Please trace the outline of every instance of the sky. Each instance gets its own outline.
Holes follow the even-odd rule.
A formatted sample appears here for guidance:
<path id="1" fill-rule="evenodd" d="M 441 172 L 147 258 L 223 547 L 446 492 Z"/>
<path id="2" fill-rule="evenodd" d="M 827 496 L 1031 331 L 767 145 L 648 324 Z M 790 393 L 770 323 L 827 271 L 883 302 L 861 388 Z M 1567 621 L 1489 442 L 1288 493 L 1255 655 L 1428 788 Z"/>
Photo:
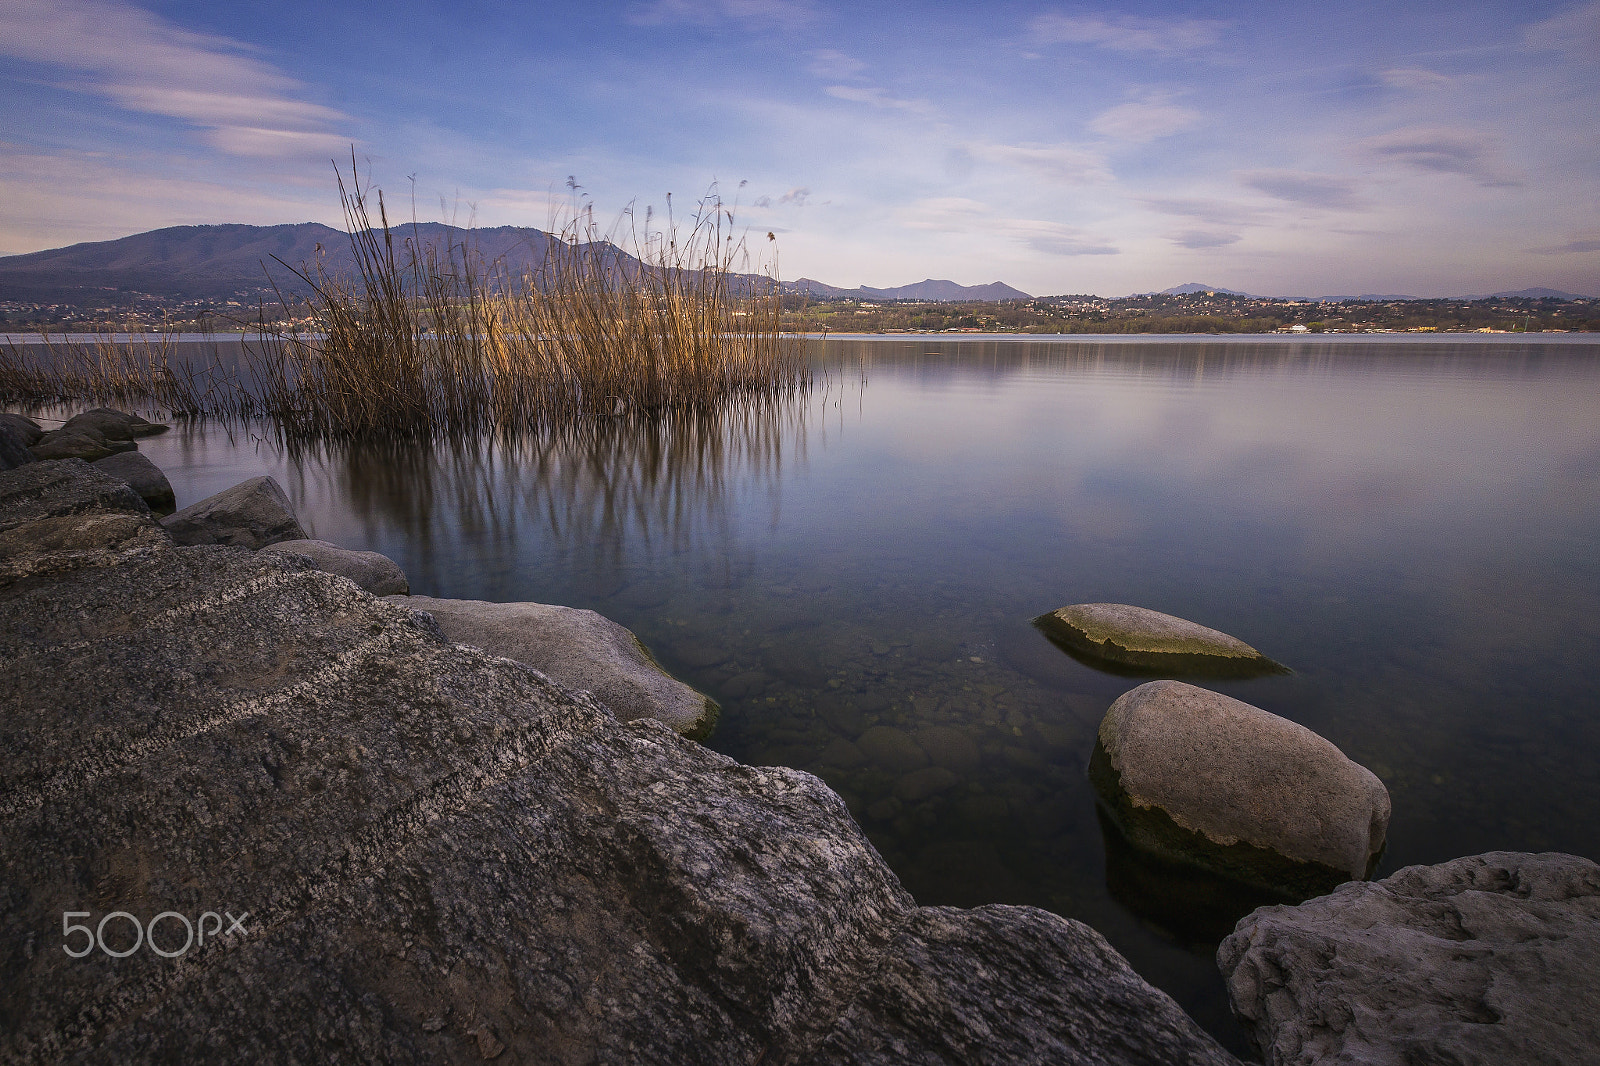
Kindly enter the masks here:
<path id="1" fill-rule="evenodd" d="M 669 201 L 680 224 L 705 195 L 719 195 L 750 240 L 751 267 L 838 285 L 896 286 L 932 277 L 976 285 L 1001 280 L 1034 295 L 1144 292 L 1192 281 L 1269 295 L 1464 295 L 1541 286 L 1600 297 L 1600 0 L 1439 3 L 926 3 L 814 0 L 629 0 L 585 3 L 258 0 L 247 5 L 165 0 L 0 0 L 0 255 L 21 253 L 181 224 L 341 222 L 334 163 L 355 160 L 398 218 L 546 228 L 577 197 L 621 237 L 657 229 Z"/>

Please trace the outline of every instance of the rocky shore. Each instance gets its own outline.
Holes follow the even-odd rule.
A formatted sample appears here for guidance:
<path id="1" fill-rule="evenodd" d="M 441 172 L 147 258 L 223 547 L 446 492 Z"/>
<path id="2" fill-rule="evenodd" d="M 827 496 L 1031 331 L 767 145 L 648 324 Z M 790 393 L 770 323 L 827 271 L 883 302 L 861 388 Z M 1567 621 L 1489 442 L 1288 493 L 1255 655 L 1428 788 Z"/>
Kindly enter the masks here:
<path id="1" fill-rule="evenodd" d="M 174 513 L 171 487 L 133 442 L 160 427 L 103 409 L 80 416 L 51 439 L 21 416 L 0 416 L 0 856 L 0 1062 L 307 1061 L 615 1063 L 1233 1063 L 1237 1061 L 1085 924 L 1025 906 L 918 907 L 823 781 L 795 769 L 744 766 L 694 743 L 715 724 L 716 703 L 665 673 L 631 632 L 590 611 L 409 596 L 405 575 L 387 558 L 310 539 L 272 479 L 257 478 Z M 1218 958 L 1236 1013 L 1268 1063 L 1600 1062 L 1600 866 L 1575 856 L 1492 853 L 1367 881 L 1384 843 L 1390 798 L 1377 778 L 1305 728 L 1204 688 L 1161 680 L 1130 689 L 1103 717 L 1091 766 L 1106 823 L 1109 878 L 1166 865 L 1304 902 L 1256 909 L 1223 939 Z M 1127 604 L 1081 604 L 1053 613 L 1064 628 L 1090 636 L 1066 650 L 1141 667 L 1221 658 L 1225 676 L 1284 668 L 1228 635 Z M 869 728 L 854 746 L 905 771 L 895 794 L 912 803 L 953 775 L 887 727 Z M 1110 842 L 1143 858 L 1113 866 Z M 94 462 L 50 453 L 104 449 Z"/>

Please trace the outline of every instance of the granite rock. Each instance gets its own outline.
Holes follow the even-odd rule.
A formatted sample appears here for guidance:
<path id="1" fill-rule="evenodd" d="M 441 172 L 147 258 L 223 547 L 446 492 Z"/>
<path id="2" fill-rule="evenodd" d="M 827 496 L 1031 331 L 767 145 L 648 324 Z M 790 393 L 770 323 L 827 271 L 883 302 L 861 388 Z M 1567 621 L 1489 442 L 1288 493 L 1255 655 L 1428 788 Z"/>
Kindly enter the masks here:
<path id="1" fill-rule="evenodd" d="M 0 412 L 0 423 L 11 426 L 23 439 L 25 446 L 30 446 L 36 443 L 44 431 L 34 419 L 17 413 Z"/>
<path id="2" fill-rule="evenodd" d="M 1191 621 L 1144 608 L 1123 604 L 1091 603 L 1065 606 L 1034 619 L 1035 625 L 1060 645 L 1087 658 L 1146 670 L 1242 677 L 1286 672 L 1285 668 L 1239 639 Z"/>
<path id="3" fill-rule="evenodd" d="M 533 667 L 566 688 L 588 691 L 623 722 L 649 716 L 688 736 L 703 740 L 713 729 L 720 709 L 713 700 L 665 672 L 630 630 L 592 611 L 527 602 L 499 603 L 414 596 L 402 598 L 391 597 L 391 601 L 430 614 L 448 639 L 469 644 Z"/>
<path id="4" fill-rule="evenodd" d="M 271 476 L 258 476 L 204 499 L 162 519 L 162 524 L 177 543 L 183 545 L 218 544 L 256 549 L 281 541 L 309 539 L 301 526 L 284 491 Z"/>
<path id="5" fill-rule="evenodd" d="M 1600 1062 L 1600 866 L 1572 855 L 1497 852 L 1404 869 L 1378 882 L 1348 884 L 1326 896 L 1295 906 L 1265 907 L 1248 915 L 1217 952 L 1235 1011 L 1271 1066 L 1452 1064 L 1456 1066 L 1552 1065 Z"/>
<path id="6" fill-rule="evenodd" d="M 74 458 L 92 461 L 120 452 L 133 450 L 137 447 L 131 440 L 111 441 L 92 427 L 83 427 L 79 429 L 62 429 L 45 432 L 30 449 L 35 458 L 43 460 L 57 460 Z"/>
<path id="7" fill-rule="evenodd" d="M 125 483 L 78 459 L 39 462 L 0 473 L 0 579 L 113 563 L 124 553 L 169 544 L 169 540 L 142 499 Z"/>
<path id="8" fill-rule="evenodd" d="M 1227 696 L 1177 681 L 1154 681 L 1130 690 L 1111 705 L 1100 725 L 1090 773 L 1109 815 L 1135 847 L 1205 866 L 1243 881 L 1305 899 L 1345 881 L 1369 876 L 1383 848 L 1391 810 L 1389 792 L 1374 774 L 1348 759 L 1336 746 L 1303 726 Z"/>
<path id="9" fill-rule="evenodd" d="M 172 486 L 159 467 L 145 455 L 136 451 L 117 453 L 93 462 L 95 469 L 124 481 L 144 500 L 154 513 L 167 514 L 175 511 L 175 496 Z"/>
<path id="10" fill-rule="evenodd" d="M 366 591 L 378 596 L 405 595 L 409 593 L 409 581 L 401 568 L 393 560 L 377 552 L 347 549 L 319 540 L 288 540 L 274 543 L 261 550 L 294 552 L 308 557 L 319 570 L 348 578 Z"/>
<path id="11" fill-rule="evenodd" d="M 35 436 L 31 438 L 26 432 L 11 421 L 0 419 L 0 470 L 7 470 L 38 461 L 37 457 L 30 451 L 30 446 Z"/>
<path id="12" fill-rule="evenodd" d="M 87 428 L 97 431 L 110 440 L 127 440 L 166 432 L 170 427 L 163 423 L 153 423 L 139 416 L 109 408 L 97 408 L 75 415 L 67 421 L 63 428 L 81 430 Z"/>

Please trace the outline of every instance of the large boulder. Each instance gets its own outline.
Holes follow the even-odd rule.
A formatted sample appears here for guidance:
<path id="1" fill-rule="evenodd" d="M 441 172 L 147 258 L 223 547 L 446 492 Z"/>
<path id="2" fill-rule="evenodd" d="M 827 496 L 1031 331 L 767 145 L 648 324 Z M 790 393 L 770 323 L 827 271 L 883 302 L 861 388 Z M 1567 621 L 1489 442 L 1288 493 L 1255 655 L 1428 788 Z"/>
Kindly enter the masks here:
<path id="1" fill-rule="evenodd" d="M 1239 677 L 1286 672 L 1286 668 L 1235 637 L 1181 618 L 1126 604 L 1090 603 L 1065 606 L 1033 620 L 1050 638 L 1068 650 L 1095 661 L 1102 661 L 1149 671 Z"/>
<path id="2" fill-rule="evenodd" d="M 259 476 L 217 493 L 162 519 L 162 523 L 176 543 L 183 545 L 218 544 L 258 549 L 280 541 L 307 539 L 306 531 L 302 528 L 284 491 L 271 476 Z"/>
<path id="3" fill-rule="evenodd" d="M 1347 884 L 1331 894 L 1294 907 L 1274 906 L 1251 913 L 1222 944 L 1217 955 L 1236 1013 L 1271 1066 L 1438 1063 L 1483 1066 L 1511 1063 L 1547 1066 L 1600 1062 L 1600 866 L 1574 855 L 1497 852 L 1404 869 L 1378 882 Z"/>
<path id="4" fill-rule="evenodd" d="M 175 511 L 175 496 L 172 486 L 161 470 L 148 457 L 137 451 L 130 451 L 111 455 L 93 462 L 95 469 L 123 480 L 145 501 L 152 511 L 161 514 L 167 514 Z"/>
<path id="5" fill-rule="evenodd" d="M 35 437 L 31 437 L 11 421 L 0 419 L 0 470 L 7 470 L 38 461 L 36 456 L 28 449 Z"/>
<path id="6" fill-rule="evenodd" d="M 1232 1058 L 1083 925 L 1028 908 L 920 909 L 901 887 L 836 797 L 817 778 L 791 769 L 744 767 L 647 719 L 623 724 L 599 704 L 507 659 L 445 640 L 424 615 L 377 599 L 295 555 L 167 545 L 122 554 L 113 564 L 0 580 L 0 840 L 1 1061 L 63 1062 L 709 1063 L 932 1062 L 1232 1064 Z"/>
<path id="7" fill-rule="evenodd" d="M 25 446 L 30 446 L 36 443 L 44 432 L 37 422 L 31 418 L 17 413 L 0 412 L 0 423 L 11 426 L 22 438 Z"/>
<path id="8" fill-rule="evenodd" d="M 668 674 L 630 630 L 592 611 L 527 602 L 500 603 L 415 596 L 389 598 L 392 602 L 430 614 L 448 639 L 478 647 L 535 668 L 566 688 L 590 692 L 621 721 L 647 717 L 662 721 L 681 734 L 703 740 L 713 730 L 719 709 L 713 700 Z"/>
<path id="9" fill-rule="evenodd" d="M 0 473 L 0 580 L 84 566 L 104 566 L 118 561 L 123 553 L 171 544 L 142 499 L 125 483 L 77 459 L 57 461 L 42 461 Z"/>
<path id="10" fill-rule="evenodd" d="M 1102 719 L 1090 771 L 1108 815 L 1133 846 L 1165 857 L 1191 862 L 1247 884 L 1268 888 L 1302 899 L 1349 880 L 1369 877 L 1384 846 L 1391 809 L 1389 793 L 1376 775 L 1348 759 L 1336 746 L 1307 728 L 1231 697 L 1176 681 L 1154 681 L 1137 687 L 1115 701 Z"/>
<path id="11" fill-rule="evenodd" d="M 308 557 L 318 570 L 348 578 L 366 591 L 378 596 L 405 595 L 409 593 L 409 583 L 405 574 L 396 562 L 377 552 L 347 549 L 319 540 L 287 540 L 268 545 L 263 551 L 293 552 Z"/>
<path id="12" fill-rule="evenodd" d="M 35 457 L 42 460 L 81 459 L 91 462 L 115 453 L 134 450 L 137 446 L 130 440 L 111 440 L 90 426 L 76 429 L 62 429 L 45 432 L 30 449 Z"/>
<path id="13" fill-rule="evenodd" d="M 74 416 L 65 423 L 64 429 L 77 429 L 92 428 L 111 440 L 127 440 L 166 432 L 170 427 L 163 423 L 152 423 L 140 416 L 108 408 L 96 408 Z"/>

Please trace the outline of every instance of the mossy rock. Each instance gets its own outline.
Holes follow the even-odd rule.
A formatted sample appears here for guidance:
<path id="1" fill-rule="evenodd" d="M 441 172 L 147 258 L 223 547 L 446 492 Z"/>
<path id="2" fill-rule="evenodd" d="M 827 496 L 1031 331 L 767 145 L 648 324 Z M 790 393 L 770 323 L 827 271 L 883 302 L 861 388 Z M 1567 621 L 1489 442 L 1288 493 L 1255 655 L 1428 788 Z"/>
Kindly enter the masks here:
<path id="1" fill-rule="evenodd" d="M 1069 605 L 1035 618 L 1033 623 L 1055 642 L 1086 664 L 1109 672 L 1139 674 L 1159 673 L 1228 677 L 1245 677 L 1287 673 L 1289 669 L 1234 636 L 1171 615 L 1127 604 L 1092 603 Z"/>

